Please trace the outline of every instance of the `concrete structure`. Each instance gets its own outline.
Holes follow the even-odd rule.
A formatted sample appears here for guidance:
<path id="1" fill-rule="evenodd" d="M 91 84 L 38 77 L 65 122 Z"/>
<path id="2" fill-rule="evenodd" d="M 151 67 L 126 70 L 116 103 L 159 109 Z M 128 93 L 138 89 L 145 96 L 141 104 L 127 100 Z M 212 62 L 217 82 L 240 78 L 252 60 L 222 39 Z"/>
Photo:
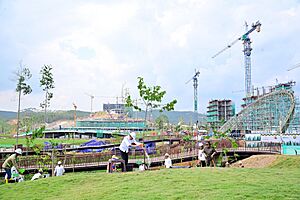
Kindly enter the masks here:
<path id="1" fill-rule="evenodd" d="M 103 111 L 105 111 L 109 113 L 124 114 L 125 112 L 125 105 L 123 104 L 118 104 L 120 103 L 115 104 L 111 104 L 107 103 L 109 104 L 103 104 Z"/>
<path id="2" fill-rule="evenodd" d="M 233 116 L 235 115 L 235 106 L 232 100 L 226 99 L 222 100 L 213 100 L 209 101 L 209 103 L 207 113 L 207 121 L 209 125 L 213 128 L 220 128 L 221 125 L 227 121 Z"/>

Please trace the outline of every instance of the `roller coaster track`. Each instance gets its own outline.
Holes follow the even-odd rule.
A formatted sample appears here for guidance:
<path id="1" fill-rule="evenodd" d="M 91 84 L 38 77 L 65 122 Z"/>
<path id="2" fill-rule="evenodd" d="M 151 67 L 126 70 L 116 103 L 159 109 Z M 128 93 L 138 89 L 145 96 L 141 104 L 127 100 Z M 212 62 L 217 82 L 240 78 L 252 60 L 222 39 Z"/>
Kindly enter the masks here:
<path id="1" fill-rule="evenodd" d="M 254 102 L 250 104 L 233 117 L 224 124 L 219 130 L 221 132 L 226 132 L 230 130 L 234 130 L 234 127 L 237 127 L 237 123 L 249 123 L 243 119 L 248 119 L 252 117 L 251 114 L 254 111 L 259 111 L 263 109 L 263 105 L 272 104 L 272 102 L 275 102 L 277 109 L 276 108 L 277 113 L 273 110 L 273 115 L 281 115 L 285 114 L 285 116 L 279 116 L 282 118 L 281 119 L 278 125 L 279 129 L 278 131 L 284 133 L 288 127 L 289 122 L 292 118 L 295 108 L 295 99 L 293 93 L 283 89 L 281 90 L 275 91 L 267 94 L 261 97 Z M 289 105 L 288 111 L 285 113 L 278 113 L 279 108 L 277 107 L 281 107 L 280 103 L 282 103 L 285 105 Z M 266 118 L 269 116 L 260 116 Z M 260 114 L 263 115 L 263 113 Z M 286 98 L 288 99 L 283 99 Z"/>

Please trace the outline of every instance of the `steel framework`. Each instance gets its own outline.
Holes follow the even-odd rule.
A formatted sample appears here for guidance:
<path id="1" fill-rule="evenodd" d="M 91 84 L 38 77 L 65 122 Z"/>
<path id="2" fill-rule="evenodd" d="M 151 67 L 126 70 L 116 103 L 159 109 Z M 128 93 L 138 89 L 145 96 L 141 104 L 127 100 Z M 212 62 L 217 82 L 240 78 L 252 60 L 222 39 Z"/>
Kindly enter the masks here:
<path id="1" fill-rule="evenodd" d="M 258 98 L 257 100 L 252 103 L 248 105 L 241 111 L 224 124 L 219 130 L 220 131 L 225 132 L 229 130 L 237 130 L 245 132 L 272 132 L 285 133 L 290 128 L 289 125 L 296 122 L 295 121 L 300 119 L 294 116 L 295 106 L 298 110 L 300 106 L 296 107 L 296 101 L 294 97 L 293 91 L 289 91 L 284 89 L 279 89 L 281 90 L 276 90 Z"/>

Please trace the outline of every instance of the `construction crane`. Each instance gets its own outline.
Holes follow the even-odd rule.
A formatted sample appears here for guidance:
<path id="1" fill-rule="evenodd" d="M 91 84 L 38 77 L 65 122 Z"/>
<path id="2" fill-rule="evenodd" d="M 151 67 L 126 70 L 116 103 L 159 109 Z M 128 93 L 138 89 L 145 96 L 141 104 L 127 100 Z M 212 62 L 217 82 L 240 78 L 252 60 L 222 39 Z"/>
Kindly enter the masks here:
<path id="1" fill-rule="evenodd" d="M 245 87 L 246 97 L 252 96 L 251 95 L 251 52 L 252 48 L 251 47 L 251 41 L 249 37 L 249 34 L 253 32 L 255 30 L 258 32 L 260 32 L 261 23 L 258 21 L 254 24 L 252 24 L 252 28 L 249 30 L 248 31 L 248 26 L 246 22 L 245 23 L 246 29 L 246 33 L 229 44 L 223 49 L 217 53 L 213 56 L 211 57 L 213 58 L 217 57 L 220 54 L 226 50 L 230 48 L 236 43 L 241 40 L 242 41 L 243 41 L 244 50 L 243 50 L 245 58 Z"/>
<path id="2" fill-rule="evenodd" d="M 286 70 L 289 71 L 290 71 L 296 68 L 300 67 L 300 63 L 297 64 Z"/>
<path id="3" fill-rule="evenodd" d="M 74 127 L 76 127 L 76 114 L 77 106 L 73 101 L 74 113 Z"/>
<path id="4" fill-rule="evenodd" d="M 193 80 L 194 94 L 194 112 L 197 112 L 198 110 L 198 97 L 197 92 L 198 82 L 198 78 L 197 78 L 200 74 L 200 72 L 195 70 L 195 75 L 189 80 L 184 84 L 188 84 L 191 80 Z"/>
<path id="5" fill-rule="evenodd" d="M 91 98 L 91 114 L 93 111 L 93 100 L 95 97 L 96 96 L 86 93 L 85 94 Z"/>

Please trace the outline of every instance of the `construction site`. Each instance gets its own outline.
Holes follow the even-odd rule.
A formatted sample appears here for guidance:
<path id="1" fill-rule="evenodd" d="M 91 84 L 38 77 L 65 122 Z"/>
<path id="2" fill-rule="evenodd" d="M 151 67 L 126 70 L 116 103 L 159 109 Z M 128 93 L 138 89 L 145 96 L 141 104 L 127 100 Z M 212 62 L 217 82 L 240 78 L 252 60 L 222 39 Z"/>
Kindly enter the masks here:
<path id="1" fill-rule="evenodd" d="M 216 59 L 219 55 L 239 42 L 243 44 L 245 79 L 244 95 L 241 105 L 237 105 L 231 98 L 210 99 L 207 107 L 206 122 L 199 119 L 198 87 L 201 74 L 199 70 L 195 69 L 195 74 L 186 83 L 193 82 L 193 111 L 190 123 L 178 122 L 178 124 L 171 124 L 168 120 L 155 122 L 152 118 L 152 110 L 146 110 L 153 104 L 147 102 L 151 97 L 143 98 L 146 107 L 143 118 L 138 117 L 138 113 L 133 113 L 133 108 L 142 111 L 138 106 L 139 99 L 134 99 L 129 107 L 128 102 L 130 97 L 128 91 L 124 93 L 123 85 L 121 97 L 116 97 L 116 103 L 104 103 L 102 112 L 93 112 L 93 102 L 95 97 L 104 98 L 86 93 L 90 98 L 91 111 L 88 117 L 77 118 L 77 105 L 73 102 L 74 112 L 74 119 L 67 122 L 59 121 L 52 124 L 45 123 L 46 127 L 37 136 L 35 131 L 19 133 L 19 128 L 16 136 L 17 144 L 10 147 L 1 148 L 0 155 L 0 174 L 6 173 L 6 183 L 12 180 L 8 176 L 6 164 L 8 155 L 27 154 L 18 159 L 18 165 L 23 168 L 24 173 L 31 174 L 39 170 L 34 176 L 42 177 L 37 173 L 45 173 L 44 178 L 58 174 L 53 164 L 58 163 L 59 167 L 63 166 L 63 172 L 102 170 L 107 169 L 107 173 L 134 171 L 157 170 L 165 168 L 218 167 L 264 167 L 271 166 L 277 159 L 276 155 L 300 155 L 300 102 L 294 91 L 295 81 L 290 81 L 269 86 L 258 87 L 252 86 L 251 67 L 251 56 L 252 50 L 250 36 L 254 32 L 260 32 L 262 24 L 258 21 L 249 27 L 245 24 L 246 32 L 214 55 L 211 59 Z M 213 154 L 206 156 L 202 164 L 200 158 L 200 152 L 205 152 L 207 148 L 212 148 Z M 15 168 L 14 182 L 24 182 L 24 175 L 17 173 Z M 33 141 L 39 136 L 44 145 L 33 145 Z M 18 137 L 26 139 L 27 145 L 18 143 Z M 287 70 L 296 70 L 300 65 L 300 63 Z M 54 139 L 63 141 L 55 144 Z M 241 110 L 237 112 L 236 106 L 240 106 Z M 159 104 L 154 104 L 153 108 L 158 108 Z M 146 88 L 146 86 L 139 86 L 139 88 Z M 161 89 L 154 87 L 154 91 Z M 75 144 L 76 139 L 81 142 Z"/>

